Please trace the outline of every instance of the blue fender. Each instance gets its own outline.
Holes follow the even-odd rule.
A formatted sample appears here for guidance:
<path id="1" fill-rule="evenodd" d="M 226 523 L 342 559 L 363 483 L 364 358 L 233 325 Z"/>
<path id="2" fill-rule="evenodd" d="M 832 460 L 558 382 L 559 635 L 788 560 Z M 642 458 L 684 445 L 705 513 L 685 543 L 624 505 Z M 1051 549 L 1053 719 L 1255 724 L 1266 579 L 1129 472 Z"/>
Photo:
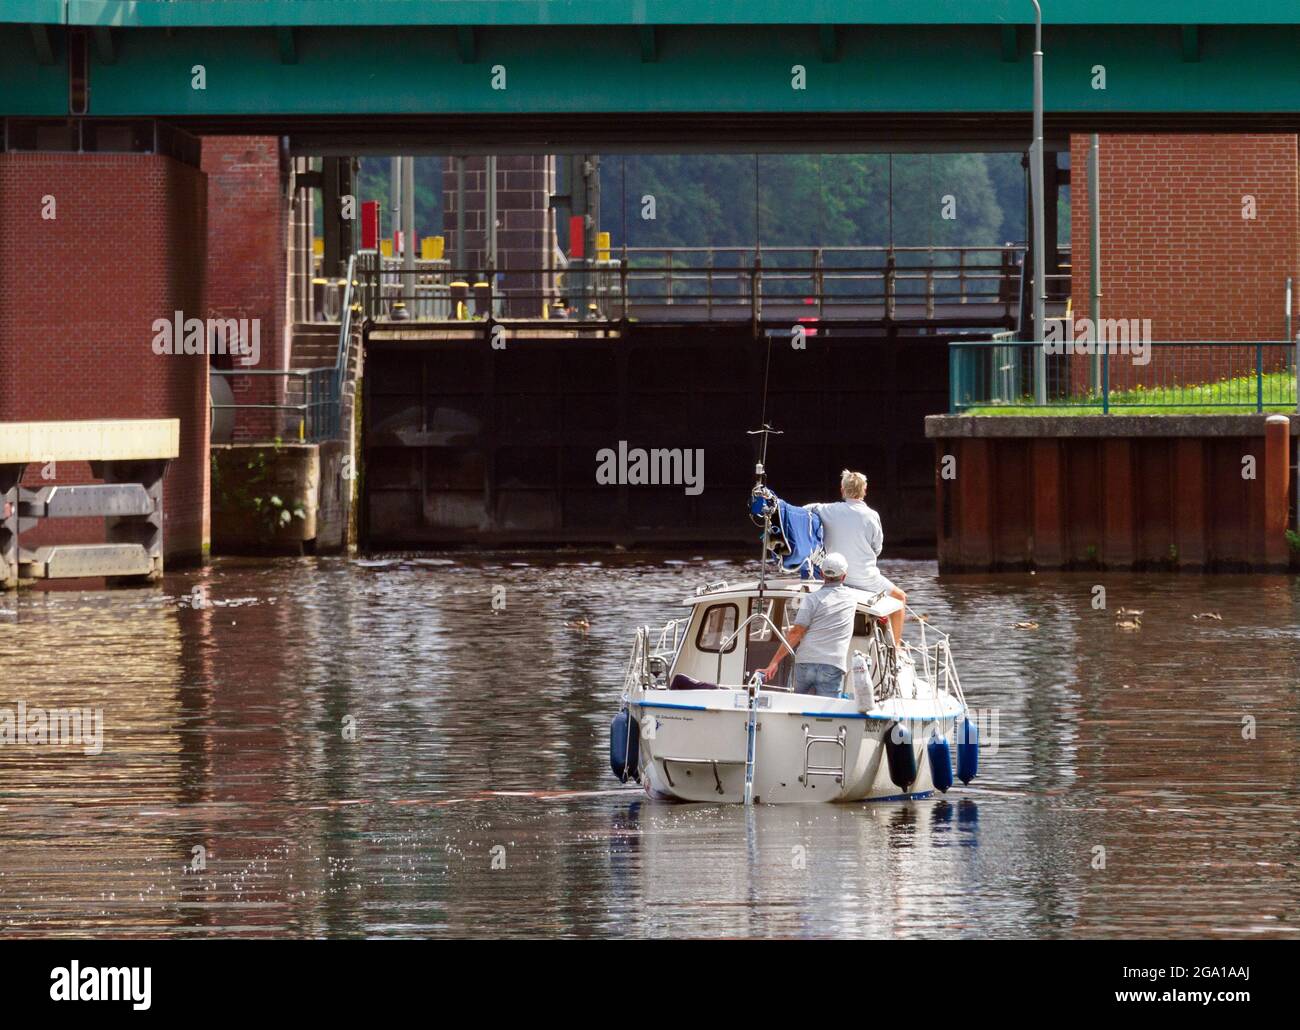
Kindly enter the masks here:
<path id="1" fill-rule="evenodd" d="M 977 725 L 968 717 L 964 717 L 958 725 L 957 762 L 957 776 L 966 785 L 977 776 L 979 761 L 979 733 Z"/>
<path id="2" fill-rule="evenodd" d="M 930 765 L 933 784 L 940 792 L 946 793 L 953 783 L 950 748 L 948 740 L 936 732 L 932 736 L 927 746 L 927 752 Z"/>
<path id="3" fill-rule="evenodd" d="M 625 707 L 612 719 L 610 731 L 610 766 L 615 776 L 624 783 L 631 777 L 639 782 L 639 742 L 640 730 L 638 722 Z"/>
<path id="4" fill-rule="evenodd" d="M 885 730 L 884 743 L 891 781 L 903 792 L 907 792 L 916 779 L 918 772 L 911 733 L 903 722 L 894 721 Z"/>

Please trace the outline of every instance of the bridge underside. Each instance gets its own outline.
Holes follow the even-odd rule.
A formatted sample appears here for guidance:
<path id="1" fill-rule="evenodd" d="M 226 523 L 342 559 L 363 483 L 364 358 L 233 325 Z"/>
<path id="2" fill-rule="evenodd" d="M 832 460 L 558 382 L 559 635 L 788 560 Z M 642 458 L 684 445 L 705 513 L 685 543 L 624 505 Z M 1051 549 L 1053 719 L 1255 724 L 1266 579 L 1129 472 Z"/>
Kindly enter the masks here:
<path id="1" fill-rule="evenodd" d="M 167 119 L 189 133 L 207 135 L 256 133 L 288 136 L 292 152 L 301 155 L 444 155 L 602 153 L 955 153 L 1025 152 L 1033 131 L 1029 112 L 915 113 L 811 113 L 800 115 L 745 113 L 706 115 L 650 112 L 624 114 L 453 115 L 172 117 Z M 1300 133 L 1300 110 L 1268 113 L 1178 113 L 1158 112 L 1046 114 L 1045 150 L 1067 152 L 1071 133 Z"/>

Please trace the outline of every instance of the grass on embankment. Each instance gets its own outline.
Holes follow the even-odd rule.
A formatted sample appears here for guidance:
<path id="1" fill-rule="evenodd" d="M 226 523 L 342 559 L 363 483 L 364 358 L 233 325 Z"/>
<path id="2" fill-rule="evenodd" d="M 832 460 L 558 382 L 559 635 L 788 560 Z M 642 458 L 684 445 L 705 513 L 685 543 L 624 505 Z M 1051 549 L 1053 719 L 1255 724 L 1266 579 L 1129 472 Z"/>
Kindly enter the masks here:
<path id="1" fill-rule="evenodd" d="M 1251 375 L 1198 385 L 1114 390 L 1110 394 L 1110 413 L 1132 415 L 1167 415 L 1256 413 L 1256 377 Z M 1034 406 L 1027 397 L 1021 404 L 987 405 L 968 408 L 961 414 L 972 415 L 1026 416 L 1103 415 L 1100 398 L 1096 394 L 1079 395 L 1069 403 L 1050 400 L 1045 407 Z M 1288 371 L 1263 375 L 1264 413 L 1294 413 L 1296 409 L 1295 379 Z"/>

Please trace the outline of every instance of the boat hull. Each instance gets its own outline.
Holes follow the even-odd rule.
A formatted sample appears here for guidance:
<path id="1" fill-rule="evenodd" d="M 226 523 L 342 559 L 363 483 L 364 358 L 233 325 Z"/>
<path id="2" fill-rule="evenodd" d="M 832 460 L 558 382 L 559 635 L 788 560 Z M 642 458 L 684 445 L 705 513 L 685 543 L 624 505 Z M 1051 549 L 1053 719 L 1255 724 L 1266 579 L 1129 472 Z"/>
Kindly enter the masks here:
<path id="1" fill-rule="evenodd" d="M 855 701 L 771 692 L 760 694 L 755 711 L 753 801 L 764 804 L 847 802 L 923 796 L 935 789 L 926 746 L 933 732 L 951 739 L 965 707 L 951 697 L 890 701 L 869 712 L 858 712 Z M 641 727 L 640 779 L 652 797 L 689 802 L 739 803 L 744 801 L 749 723 L 748 699 L 745 691 L 718 689 L 695 691 L 646 691 L 631 701 Z M 899 722 L 908 728 L 917 769 L 916 780 L 904 786 L 892 782 L 886 754 L 885 738 Z"/>

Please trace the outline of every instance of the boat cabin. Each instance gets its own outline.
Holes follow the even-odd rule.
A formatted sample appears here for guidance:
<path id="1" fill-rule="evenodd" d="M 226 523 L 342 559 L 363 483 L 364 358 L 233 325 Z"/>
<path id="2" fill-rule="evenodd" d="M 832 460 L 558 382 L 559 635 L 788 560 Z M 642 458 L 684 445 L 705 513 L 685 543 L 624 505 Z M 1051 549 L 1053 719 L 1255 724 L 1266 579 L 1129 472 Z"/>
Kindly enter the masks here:
<path id="1" fill-rule="evenodd" d="M 770 582 L 761 588 L 757 582 L 734 585 L 712 583 L 684 602 L 692 607 L 691 616 L 677 622 L 675 656 L 664 678 L 669 689 L 696 689 L 718 686 L 739 687 L 770 663 L 780 645 L 780 639 L 793 627 L 801 602 L 822 587 L 821 581 L 792 579 Z M 887 617 L 902 605 L 891 597 L 853 591 L 860 596 L 853 635 L 846 654 L 846 668 L 850 668 L 854 650 L 870 656 L 892 649 L 892 637 L 887 630 Z M 781 662 L 775 681 L 764 683 L 763 690 L 793 690 L 793 658 L 789 655 Z"/>

